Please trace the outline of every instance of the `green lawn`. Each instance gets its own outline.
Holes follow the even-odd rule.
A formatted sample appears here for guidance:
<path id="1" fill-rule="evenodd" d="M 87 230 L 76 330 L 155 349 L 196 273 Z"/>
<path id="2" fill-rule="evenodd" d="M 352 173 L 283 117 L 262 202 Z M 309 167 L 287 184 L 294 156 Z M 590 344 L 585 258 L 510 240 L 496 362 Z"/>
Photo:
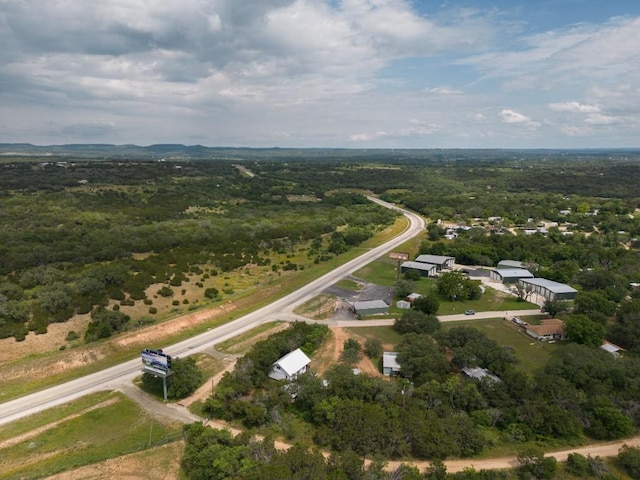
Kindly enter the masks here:
<path id="1" fill-rule="evenodd" d="M 101 392 L 7 425 L 0 428 L 0 479 L 39 478 L 149 448 L 181 439 L 181 430 L 178 425 L 163 424 L 140 409 L 136 404 L 119 393 Z M 39 427 L 43 429 L 33 435 L 27 433 Z M 14 440 L 19 434 L 26 434 L 24 438 Z M 60 422 L 53 426 L 54 421 Z"/>
<path id="2" fill-rule="evenodd" d="M 562 343 L 550 344 L 546 342 L 539 342 L 534 340 L 523 332 L 513 323 L 500 319 L 483 319 L 458 322 L 443 323 L 442 328 L 447 329 L 459 326 L 470 326 L 478 329 L 485 333 L 489 338 L 497 342 L 499 345 L 513 348 L 515 355 L 519 362 L 519 368 L 528 373 L 533 374 L 546 366 L 552 352 L 562 347 Z"/>
<path id="3" fill-rule="evenodd" d="M 359 270 L 355 271 L 353 275 L 358 278 L 381 285 L 393 285 L 396 281 L 396 266 L 397 262 L 386 257 L 380 257 Z"/>
<path id="4" fill-rule="evenodd" d="M 480 312 L 485 311 L 511 311 L 535 309 L 539 309 L 539 306 L 528 302 L 520 302 L 517 298 L 495 290 L 491 288 L 487 288 L 478 300 L 469 300 L 452 302 L 438 294 L 440 305 L 438 315 L 458 314 L 470 309 Z"/>
<path id="5" fill-rule="evenodd" d="M 377 338 L 384 344 L 391 345 L 395 345 L 399 343 L 403 336 L 397 332 L 392 326 L 380 326 L 378 327 L 354 327 L 345 329 L 349 332 L 370 339 Z"/>
<path id="6" fill-rule="evenodd" d="M 343 289 L 352 291 L 356 292 L 360 290 L 361 290 L 361 285 L 356 282 L 352 280 L 346 279 L 342 279 L 337 282 L 336 281 L 335 287 L 336 286 Z"/>

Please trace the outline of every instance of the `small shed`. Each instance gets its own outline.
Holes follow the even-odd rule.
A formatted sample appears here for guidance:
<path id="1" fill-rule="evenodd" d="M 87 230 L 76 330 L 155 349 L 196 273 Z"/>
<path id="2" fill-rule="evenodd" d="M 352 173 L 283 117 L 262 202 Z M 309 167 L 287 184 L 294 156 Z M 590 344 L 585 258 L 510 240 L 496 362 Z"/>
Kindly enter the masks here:
<path id="1" fill-rule="evenodd" d="M 415 293 L 416 292 L 412 293 L 407 296 L 407 300 L 412 303 L 416 300 L 423 297 L 423 294 Z"/>
<path id="2" fill-rule="evenodd" d="M 424 263 L 429 264 L 436 265 L 437 272 L 443 269 L 448 269 L 453 268 L 455 261 L 455 257 L 444 256 L 438 255 L 422 254 L 415 258 L 415 262 Z"/>
<path id="3" fill-rule="evenodd" d="M 414 261 L 404 261 L 400 266 L 400 272 L 404 273 L 410 270 L 415 270 L 419 272 L 422 277 L 427 277 L 435 275 L 437 271 L 437 266 L 434 264 L 425 263 Z"/>
<path id="4" fill-rule="evenodd" d="M 368 301 L 364 301 L 354 302 L 353 306 L 354 312 L 358 315 L 364 315 L 389 314 L 389 305 L 383 300 L 370 300 Z"/>
<path id="5" fill-rule="evenodd" d="M 294 378 L 299 374 L 306 372 L 311 361 L 307 355 L 299 348 L 282 357 L 278 361 L 274 362 L 268 375 L 270 379 L 279 380 L 290 380 Z"/>
<path id="6" fill-rule="evenodd" d="M 496 383 L 501 382 L 500 378 L 494 375 L 488 370 L 484 368 L 478 367 L 466 367 L 462 368 L 462 372 L 468 377 L 474 379 L 480 380 L 484 378 Z"/>
<path id="7" fill-rule="evenodd" d="M 545 341 L 550 340 L 562 340 L 566 339 L 566 333 L 563 321 L 559 319 L 546 319 L 541 321 L 539 325 L 526 324 L 525 330 L 528 335 L 537 340 L 541 340 Z"/>
<path id="8" fill-rule="evenodd" d="M 517 283 L 519 279 L 526 278 L 533 278 L 534 276 L 532 273 L 525 269 L 519 269 L 511 268 L 509 269 L 503 268 L 499 269 L 493 270 L 490 273 L 490 278 L 494 280 L 502 282 L 504 284 L 512 284 Z"/>
<path id="9" fill-rule="evenodd" d="M 404 300 L 400 300 L 396 302 L 396 307 L 400 309 L 410 309 L 411 307 L 411 303 L 408 301 Z"/>
<path id="10" fill-rule="evenodd" d="M 604 341 L 600 347 L 600 348 L 616 357 L 616 358 L 620 357 L 625 350 L 623 348 L 611 343 L 607 341 Z"/>
<path id="11" fill-rule="evenodd" d="M 387 376 L 394 375 L 398 375 L 401 369 L 400 365 L 397 361 L 397 352 L 383 352 L 382 363 L 382 373 Z"/>

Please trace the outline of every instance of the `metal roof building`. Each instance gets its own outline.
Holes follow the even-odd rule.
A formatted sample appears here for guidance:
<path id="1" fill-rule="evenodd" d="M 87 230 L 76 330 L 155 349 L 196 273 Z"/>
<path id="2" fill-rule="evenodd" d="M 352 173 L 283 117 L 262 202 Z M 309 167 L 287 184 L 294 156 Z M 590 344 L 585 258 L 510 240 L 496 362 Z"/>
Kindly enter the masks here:
<path id="1" fill-rule="evenodd" d="M 519 261 L 511 260 L 502 260 L 498 262 L 497 267 L 499 269 L 511 269 L 515 268 L 518 269 L 522 269 L 526 267 L 526 266 L 523 262 Z"/>
<path id="2" fill-rule="evenodd" d="M 354 302 L 353 307 L 356 314 L 361 315 L 389 314 L 389 305 L 383 300 L 370 300 L 368 301 L 362 301 Z"/>
<path id="3" fill-rule="evenodd" d="M 444 256 L 438 255 L 422 254 L 415 258 L 416 262 L 431 264 L 436 265 L 438 272 L 444 268 L 452 268 L 455 261 L 455 257 Z"/>
<path id="4" fill-rule="evenodd" d="M 426 277 L 431 276 L 435 274 L 437 270 L 437 265 L 433 264 L 414 261 L 404 261 L 400 266 L 400 272 L 403 273 L 410 269 L 416 270 L 420 272 L 421 276 Z"/>
<path id="5" fill-rule="evenodd" d="M 547 299 L 552 300 L 568 300 L 575 299 L 578 291 L 568 285 L 541 278 L 533 278 L 523 279 L 525 278 L 518 280 L 518 282 L 522 287 L 542 296 Z"/>
<path id="6" fill-rule="evenodd" d="M 501 382 L 500 378 L 494 375 L 488 370 L 484 368 L 478 367 L 466 367 L 462 368 L 462 372 L 470 378 L 473 378 L 479 380 L 486 378 L 494 382 Z"/>
<path id="7" fill-rule="evenodd" d="M 490 278 L 499 281 L 503 282 L 504 284 L 515 283 L 522 278 L 533 278 L 534 276 L 532 273 L 525 269 L 515 268 L 504 268 L 490 271 Z"/>
<path id="8" fill-rule="evenodd" d="M 401 367 L 397 360 L 397 352 L 383 352 L 382 364 L 383 368 L 383 374 L 388 375 L 399 374 Z"/>

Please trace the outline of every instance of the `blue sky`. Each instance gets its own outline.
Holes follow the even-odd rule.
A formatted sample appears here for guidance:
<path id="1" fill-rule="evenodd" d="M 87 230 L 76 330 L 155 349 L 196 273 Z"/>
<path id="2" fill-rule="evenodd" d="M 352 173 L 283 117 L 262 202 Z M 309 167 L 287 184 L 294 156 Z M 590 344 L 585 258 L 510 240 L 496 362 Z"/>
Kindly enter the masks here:
<path id="1" fill-rule="evenodd" d="M 103 0 L 94 3 L 81 0 L 0 0 L 0 142 L 26 142 L 38 144 L 87 143 L 179 143 L 218 146 L 469 148 L 561 148 L 640 147 L 640 2 L 633 0 L 440 1 L 418 0 Z"/>

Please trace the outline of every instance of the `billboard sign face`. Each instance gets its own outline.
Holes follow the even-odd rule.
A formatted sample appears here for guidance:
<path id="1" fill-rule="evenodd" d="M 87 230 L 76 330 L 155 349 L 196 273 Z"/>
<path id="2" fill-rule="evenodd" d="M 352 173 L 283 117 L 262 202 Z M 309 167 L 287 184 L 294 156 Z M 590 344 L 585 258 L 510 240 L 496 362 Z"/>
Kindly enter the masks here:
<path id="1" fill-rule="evenodd" d="M 167 375 L 171 369 L 171 357 L 160 350 L 144 349 L 141 354 L 141 357 L 143 365 L 143 369 L 152 373 L 163 375 Z"/>
<path id="2" fill-rule="evenodd" d="M 405 261 L 409 259 L 409 255 L 408 253 L 396 252 L 391 252 L 390 251 L 389 256 L 390 259 L 394 259 L 399 261 L 401 260 Z"/>

